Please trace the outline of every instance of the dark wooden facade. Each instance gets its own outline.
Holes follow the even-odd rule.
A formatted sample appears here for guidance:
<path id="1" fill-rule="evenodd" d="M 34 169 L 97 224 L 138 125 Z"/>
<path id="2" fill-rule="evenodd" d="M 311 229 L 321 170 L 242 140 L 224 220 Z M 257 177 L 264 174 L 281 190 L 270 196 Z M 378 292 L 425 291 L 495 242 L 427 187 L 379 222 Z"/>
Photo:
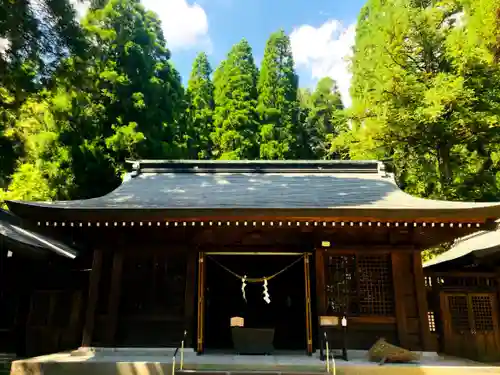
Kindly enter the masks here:
<path id="1" fill-rule="evenodd" d="M 200 270 L 200 254 L 213 251 L 224 252 L 310 252 L 311 329 L 312 343 L 317 347 L 318 318 L 321 314 L 342 316 L 343 312 L 336 306 L 348 300 L 348 349 L 367 349 L 381 336 L 391 342 L 413 350 L 430 350 L 434 349 L 428 326 L 426 298 L 420 251 L 409 243 L 393 244 L 383 238 L 394 237 L 395 228 L 365 226 L 356 228 L 348 226 L 323 229 L 312 222 L 307 225 L 303 223 L 290 229 L 271 226 L 243 228 L 217 226 L 207 229 L 180 226 L 176 228 L 132 226 L 111 228 L 99 227 L 50 229 L 50 234 L 62 238 L 65 232 L 72 232 L 72 237 L 86 242 L 92 250 L 73 264 L 57 265 L 57 274 L 44 265 L 37 273 L 29 273 L 35 280 L 44 279 L 39 273 L 51 272 L 54 282 L 52 287 L 36 284 L 32 293 L 26 337 L 29 346 L 34 347 L 39 340 L 60 340 L 50 335 L 55 324 L 66 324 L 69 336 L 76 328 L 84 346 L 161 347 L 177 345 L 184 329 L 188 330 L 190 346 L 200 349 L 196 344 L 198 326 L 203 327 L 203 300 L 197 301 L 202 291 L 198 290 Z M 332 346 L 339 346 L 338 335 L 332 327 Z M 57 313 L 64 316 L 71 321 L 64 323 L 56 317 Z M 322 247 L 322 240 L 330 240 L 331 247 Z M 49 348 L 67 349 L 68 345 L 54 345 Z M 298 330 L 306 330 L 306 320 Z M 343 290 L 342 283 L 348 283 L 348 290 Z"/>
<path id="2" fill-rule="evenodd" d="M 78 332 L 83 346 L 138 347 L 168 347 L 178 345 L 184 330 L 188 331 L 188 345 L 202 352 L 211 334 L 207 329 L 207 274 L 220 271 L 206 261 L 206 253 L 302 253 L 304 262 L 301 274 L 304 304 L 303 321 L 292 329 L 303 332 L 304 339 L 302 349 L 310 353 L 318 347 L 319 315 L 347 316 L 347 348 L 367 349 L 380 337 L 411 350 L 436 350 L 429 326 L 429 310 L 420 252 L 426 248 L 490 226 L 493 219 L 500 217 L 500 210 L 492 205 L 468 204 L 433 208 L 434 202 L 419 210 L 421 202 L 396 191 L 396 186 L 380 177 L 379 163 L 355 164 L 330 162 L 300 165 L 273 163 L 247 167 L 249 163 L 216 165 L 211 169 L 200 161 L 194 171 L 184 165 L 163 165 L 163 170 L 154 163 L 143 179 L 136 176 L 137 190 L 125 190 L 105 201 L 74 201 L 46 205 L 27 202 L 8 202 L 13 212 L 22 218 L 25 226 L 66 243 L 77 243 L 82 252 L 69 269 L 79 270 L 82 279 L 67 271 L 49 294 L 44 294 L 47 288 L 36 286 L 32 292 L 30 314 L 35 316 L 37 330 L 28 335 L 27 341 L 34 341 L 62 314 L 67 317 L 65 338 Z M 247 175 L 263 184 L 273 183 L 288 189 L 294 183 L 297 191 L 283 191 L 289 202 L 279 196 L 267 197 L 267 192 L 254 197 L 244 196 L 257 189 L 247 181 L 241 182 Z M 202 196 L 215 207 L 182 195 L 170 197 L 213 182 L 233 190 L 209 192 Z M 385 188 L 377 199 L 360 195 L 350 203 L 344 199 L 359 184 L 359 192 L 371 186 Z M 145 202 L 136 197 L 147 187 L 155 200 Z M 332 327 L 329 336 L 334 347 L 340 347 L 338 331 Z M 238 176 L 240 182 L 222 180 L 228 170 Z M 193 183 L 203 167 L 210 179 Z M 327 201 L 333 192 L 338 196 L 339 202 L 319 202 L 322 193 Z M 170 181 L 187 181 L 184 186 L 167 186 Z M 230 202 L 238 194 L 249 203 Z M 318 190 L 308 197 L 304 184 Z M 399 199 L 410 199 L 405 208 L 398 207 Z M 58 311 L 59 299 L 64 300 L 65 312 Z M 319 178 L 325 187 L 314 185 L 314 178 Z M 329 184 L 341 184 L 342 192 Z M 388 204 L 393 193 L 395 205 Z M 128 204 L 122 202 L 128 199 L 136 199 Z"/>

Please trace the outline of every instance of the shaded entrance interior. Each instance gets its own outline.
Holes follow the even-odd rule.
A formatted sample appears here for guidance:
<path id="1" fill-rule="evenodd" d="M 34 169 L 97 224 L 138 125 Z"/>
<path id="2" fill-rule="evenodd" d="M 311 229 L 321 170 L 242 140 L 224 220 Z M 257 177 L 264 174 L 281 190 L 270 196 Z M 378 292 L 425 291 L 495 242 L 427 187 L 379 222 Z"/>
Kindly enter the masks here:
<path id="1" fill-rule="evenodd" d="M 275 350 L 297 350 L 306 348 L 305 319 L 305 301 L 304 268 L 303 257 L 298 255 L 291 256 L 269 255 L 209 255 L 206 260 L 205 319 L 205 344 L 207 349 L 232 349 L 233 345 L 231 333 L 230 321 L 231 317 L 238 316 L 244 318 L 245 328 L 275 328 L 274 346 Z M 274 278 L 268 281 L 268 286 L 271 302 L 267 304 L 263 298 L 263 283 L 248 283 L 245 289 L 246 301 L 244 300 L 242 290 L 242 281 L 228 271 L 228 269 L 239 275 L 245 275 L 250 278 L 269 277 L 288 266 L 286 270 Z"/>

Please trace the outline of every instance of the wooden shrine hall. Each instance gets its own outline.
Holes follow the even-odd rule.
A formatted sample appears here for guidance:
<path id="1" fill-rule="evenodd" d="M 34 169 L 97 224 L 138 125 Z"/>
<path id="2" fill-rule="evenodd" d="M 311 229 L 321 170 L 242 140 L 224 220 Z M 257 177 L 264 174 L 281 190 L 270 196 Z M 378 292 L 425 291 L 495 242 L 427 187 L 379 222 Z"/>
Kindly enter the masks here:
<path id="1" fill-rule="evenodd" d="M 480 230 L 493 230 L 500 215 L 500 203 L 449 202 L 416 198 L 401 191 L 382 163 L 375 161 L 172 161 L 140 160 L 129 162 L 132 168 L 118 188 L 104 196 L 85 200 L 46 202 L 7 201 L 10 211 L 20 219 L 24 228 L 76 246 L 80 250 L 72 268 L 87 272 L 88 282 L 72 282 L 63 275 L 51 290 L 69 290 L 85 297 L 72 311 L 73 316 L 81 316 L 80 329 L 83 347 L 176 347 L 187 330 L 189 345 L 200 353 L 215 350 L 231 351 L 254 334 L 266 348 L 261 350 L 300 350 L 310 354 L 318 348 L 322 332 L 327 330 L 331 348 L 368 349 L 379 338 L 411 350 L 436 350 L 429 328 L 427 299 L 420 251 Z M 47 320 L 45 314 L 54 313 L 55 306 L 36 309 L 41 327 Z M 340 341 L 340 322 L 347 326 L 345 342 Z M 238 331 L 231 325 L 235 320 L 241 328 L 249 331 Z M 320 327 L 320 322 L 330 322 L 327 327 Z"/>

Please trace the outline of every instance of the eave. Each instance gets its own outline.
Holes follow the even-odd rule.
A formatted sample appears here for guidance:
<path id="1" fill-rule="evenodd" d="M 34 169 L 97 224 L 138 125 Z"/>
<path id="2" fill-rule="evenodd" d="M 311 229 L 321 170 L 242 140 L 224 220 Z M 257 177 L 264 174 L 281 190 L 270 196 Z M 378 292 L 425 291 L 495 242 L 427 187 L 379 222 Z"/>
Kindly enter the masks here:
<path id="1" fill-rule="evenodd" d="M 416 198 L 401 191 L 394 180 L 394 176 L 386 172 L 382 163 L 374 161 L 165 161 L 134 161 L 135 172 L 129 173 L 117 189 L 101 197 L 82 200 L 46 202 L 7 201 L 9 208 L 18 216 L 37 225 L 115 226 L 138 225 L 195 225 L 203 223 L 225 224 L 274 225 L 293 223 L 308 225 L 342 225 L 447 226 L 462 225 L 486 229 L 490 222 L 500 217 L 500 203 L 456 202 Z"/>
<path id="2" fill-rule="evenodd" d="M 0 235 L 9 249 L 19 250 L 24 253 L 30 252 L 37 256 L 43 256 L 49 253 L 55 253 L 64 257 L 72 259 L 76 258 L 78 252 L 70 247 L 62 243 L 27 229 L 21 227 L 19 221 L 16 217 L 0 209 Z"/>
<path id="3" fill-rule="evenodd" d="M 100 208 L 94 209 L 50 208 L 22 202 L 8 201 L 9 208 L 19 216 L 40 226 L 55 226 L 59 225 L 78 226 L 88 226 L 99 225 L 104 226 L 157 225 L 204 225 L 274 225 L 279 226 L 300 223 L 304 225 L 354 226 L 371 225 L 423 227 L 427 226 L 454 227 L 470 227 L 492 229 L 492 223 L 494 219 L 500 216 L 500 206 L 481 207 L 473 209 L 424 210 L 368 209 L 343 208 L 335 209 L 225 209 L 217 208 L 209 209 L 118 209 Z"/>

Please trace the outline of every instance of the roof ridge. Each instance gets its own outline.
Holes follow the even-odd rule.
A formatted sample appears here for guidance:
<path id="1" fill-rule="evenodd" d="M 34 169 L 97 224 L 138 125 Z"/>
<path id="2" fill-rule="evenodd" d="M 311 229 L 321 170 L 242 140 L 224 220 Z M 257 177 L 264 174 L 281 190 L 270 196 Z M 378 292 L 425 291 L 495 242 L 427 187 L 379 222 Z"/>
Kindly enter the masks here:
<path id="1" fill-rule="evenodd" d="M 127 160 L 126 162 L 131 165 L 135 175 L 142 173 L 240 173 L 354 173 L 368 173 L 380 175 L 386 175 L 385 165 L 382 162 L 374 160 Z"/>

